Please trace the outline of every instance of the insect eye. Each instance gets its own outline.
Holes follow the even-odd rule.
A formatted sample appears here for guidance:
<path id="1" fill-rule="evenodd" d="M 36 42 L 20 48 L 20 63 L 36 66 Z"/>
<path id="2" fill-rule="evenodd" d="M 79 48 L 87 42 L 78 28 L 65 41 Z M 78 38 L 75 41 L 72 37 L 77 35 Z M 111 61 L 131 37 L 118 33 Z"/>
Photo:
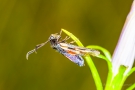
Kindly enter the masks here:
<path id="1" fill-rule="evenodd" d="M 51 39 L 55 39 L 55 37 L 51 35 L 49 38 L 51 41 Z"/>

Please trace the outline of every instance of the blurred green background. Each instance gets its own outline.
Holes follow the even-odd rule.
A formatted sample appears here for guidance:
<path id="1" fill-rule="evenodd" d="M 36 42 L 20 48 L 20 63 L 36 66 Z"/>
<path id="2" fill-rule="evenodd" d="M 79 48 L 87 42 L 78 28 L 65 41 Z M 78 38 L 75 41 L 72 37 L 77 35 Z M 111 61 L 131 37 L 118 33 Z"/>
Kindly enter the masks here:
<path id="1" fill-rule="evenodd" d="M 71 32 L 80 39 L 85 46 L 90 45 L 99 45 L 109 50 L 113 54 L 118 39 L 127 15 L 130 9 L 131 4 L 133 0 L 0 0 L 0 90 L 96 90 L 94 82 L 91 73 L 88 68 L 87 64 L 81 68 L 64 57 L 51 48 L 49 44 L 46 45 L 37 51 L 39 53 L 30 55 L 28 62 L 25 56 L 28 51 L 33 49 L 36 45 L 46 41 L 50 35 L 50 34 L 59 32 L 61 28 L 63 28 Z M 105 85 L 107 74 L 107 65 L 104 60 L 98 59 L 93 57 L 93 60 L 98 70 L 102 80 L 104 86 Z M 129 86 L 135 81 L 134 74 L 132 74 L 125 83 L 123 90 Z M 63 32 L 62 37 L 66 36 Z"/>

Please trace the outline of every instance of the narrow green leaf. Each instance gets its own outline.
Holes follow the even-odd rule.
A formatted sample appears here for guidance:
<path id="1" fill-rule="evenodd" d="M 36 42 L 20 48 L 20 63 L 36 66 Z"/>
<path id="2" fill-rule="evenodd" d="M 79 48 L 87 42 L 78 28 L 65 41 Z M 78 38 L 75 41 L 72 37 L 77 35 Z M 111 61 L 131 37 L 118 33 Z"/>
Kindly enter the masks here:
<path id="1" fill-rule="evenodd" d="M 96 49 L 102 51 L 108 60 L 111 61 L 111 56 L 110 52 L 106 49 L 100 46 L 92 45 L 90 45 L 85 48 L 91 48 Z"/>
<path id="2" fill-rule="evenodd" d="M 74 40 L 77 44 L 79 46 L 80 46 L 84 47 L 82 43 L 81 43 L 77 37 L 76 37 L 71 33 L 64 29 L 61 29 L 61 30 Z"/>
<path id="3" fill-rule="evenodd" d="M 128 88 L 125 90 L 134 90 L 135 88 L 135 83 Z"/>
<path id="4" fill-rule="evenodd" d="M 118 73 L 113 79 L 112 85 L 111 85 L 114 90 L 121 90 L 122 87 L 124 83 L 123 81 L 124 75 L 125 70 L 126 72 L 127 67 L 123 65 L 121 65 L 119 69 L 119 72 Z"/>
<path id="5" fill-rule="evenodd" d="M 108 66 L 109 71 L 112 71 L 112 63 L 108 60 L 109 59 L 104 56 L 100 54 L 99 56 L 96 56 L 106 61 Z"/>
<path id="6" fill-rule="evenodd" d="M 92 73 L 92 75 L 94 79 L 96 86 L 97 90 L 103 90 L 103 88 L 101 80 L 97 70 L 91 58 L 89 57 L 91 56 L 86 56 L 83 58 L 85 58 L 88 65 Z M 71 33 L 64 29 L 61 30 L 74 40 L 77 44 L 79 46 L 83 47 L 83 44 L 79 41 L 80 40 Z"/>
<path id="7" fill-rule="evenodd" d="M 126 77 L 130 76 L 134 71 L 135 73 L 135 67 L 134 67 L 127 73 Z"/>
<path id="8" fill-rule="evenodd" d="M 90 48 L 99 50 L 103 52 L 105 54 L 103 55 L 101 54 L 98 56 L 97 57 L 102 59 L 106 61 L 108 66 L 108 74 L 106 83 L 105 90 L 111 89 L 110 88 L 113 76 L 112 67 L 111 59 L 111 55 L 109 51 L 102 47 L 100 46 L 90 45 L 86 47 L 89 48 Z M 105 55 L 105 56 L 104 57 L 104 55 Z"/>

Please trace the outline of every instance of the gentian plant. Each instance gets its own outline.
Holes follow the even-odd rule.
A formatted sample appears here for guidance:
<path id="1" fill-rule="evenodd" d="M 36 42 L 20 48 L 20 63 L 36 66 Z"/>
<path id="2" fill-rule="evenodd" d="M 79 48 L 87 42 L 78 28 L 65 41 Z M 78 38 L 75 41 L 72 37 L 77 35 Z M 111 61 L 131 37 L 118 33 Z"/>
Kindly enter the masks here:
<path id="1" fill-rule="evenodd" d="M 85 59 L 90 69 L 96 85 L 97 90 L 121 90 L 124 85 L 125 80 L 135 71 L 135 67 L 132 67 L 134 62 L 135 56 L 135 2 L 134 0 L 130 11 L 130 12 L 127 17 L 125 24 L 122 31 L 117 45 L 112 57 L 111 56 L 109 52 L 109 51 L 102 47 L 93 45 L 92 46 L 90 45 L 85 48 L 90 48 L 98 50 L 104 53 L 103 54 L 103 55 L 101 54 L 98 56 L 97 57 L 102 59 L 106 61 L 108 66 L 108 74 L 106 83 L 105 88 L 104 88 L 97 70 L 90 56 L 84 56 Z M 65 33 L 75 41 L 78 46 L 84 47 L 83 45 L 78 38 L 68 31 L 64 29 L 61 30 Z M 135 87 L 135 83 L 128 88 L 126 89 L 129 90 L 133 90 Z"/>

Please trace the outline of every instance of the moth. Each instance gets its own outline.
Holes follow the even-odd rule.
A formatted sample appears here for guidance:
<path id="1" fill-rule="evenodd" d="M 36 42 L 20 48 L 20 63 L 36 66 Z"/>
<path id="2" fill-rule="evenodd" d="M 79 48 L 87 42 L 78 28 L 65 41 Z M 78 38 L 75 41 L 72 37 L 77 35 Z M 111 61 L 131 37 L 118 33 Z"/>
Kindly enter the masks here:
<path id="1" fill-rule="evenodd" d="M 26 54 L 26 59 L 28 60 L 29 55 L 33 53 L 34 52 L 35 52 L 40 48 L 49 42 L 50 42 L 52 48 L 59 52 L 61 54 L 66 57 L 73 62 L 80 66 L 84 66 L 85 65 L 84 62 L 84 58 L 83 60 L 82 56 L 92 55 L 93 56 L 97 56 L 101 53 L 97 50 L 93 49 L 89 49 L 87 48 L 74 45 L 72 44 L 76 41 L 73 41 L 69 43 L 65 42 L 71 37 L 67 37 L 61 40 L 61 37 L 62 29 L 58 35 L 58 33 L 54 34 L 51 34 L 49 38 L 46 42 L 36 45 L 35 49 L 34 49 L 30 51 Z"/>

